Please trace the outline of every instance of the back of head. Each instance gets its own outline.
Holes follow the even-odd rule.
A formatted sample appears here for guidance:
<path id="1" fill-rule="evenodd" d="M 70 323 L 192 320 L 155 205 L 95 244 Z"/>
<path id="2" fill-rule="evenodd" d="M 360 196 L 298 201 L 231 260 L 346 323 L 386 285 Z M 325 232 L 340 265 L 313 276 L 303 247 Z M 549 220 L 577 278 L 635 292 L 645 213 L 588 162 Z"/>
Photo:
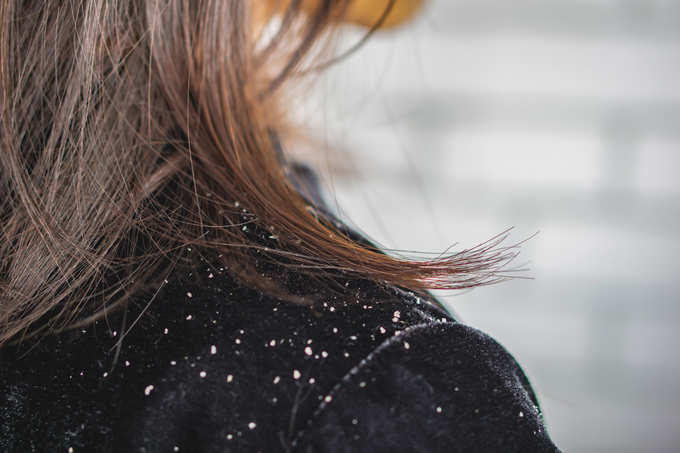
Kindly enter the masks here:
<path id="1" fill-rule="evenodd" d="M 388 1 L 380 14 L 371 16 L 344 0 L 270 2 L 203 0 L 87 0 L 60 2 L 5 0 L 0 2 L 0 268 L 0 345 L 22 336 L 55 331 L 87 323 L 124 303 L 136 291 L 159 282 L 186 246 L 201 246 L 214 251 L 238 278 L 264 291 L 285 293 L 275 275 L 263 275 L 261 263 L 274 263 L 323 280 L 342 273 L 414 288 L 464 288 L 497 280 L 496 269 L 509 255 L 495 251 L 496 242 L 434 260 L 415 261 L 389 256 L 350 239 L 306 201 L 287 180 L 276 138 L 295 128 L 286 117 L 286 87 L 323 64 L 334 27 L 347 17 L 359 23 L 375 20 L 368 33 L 389 19 L 389 12 L 400 2 Z"/>

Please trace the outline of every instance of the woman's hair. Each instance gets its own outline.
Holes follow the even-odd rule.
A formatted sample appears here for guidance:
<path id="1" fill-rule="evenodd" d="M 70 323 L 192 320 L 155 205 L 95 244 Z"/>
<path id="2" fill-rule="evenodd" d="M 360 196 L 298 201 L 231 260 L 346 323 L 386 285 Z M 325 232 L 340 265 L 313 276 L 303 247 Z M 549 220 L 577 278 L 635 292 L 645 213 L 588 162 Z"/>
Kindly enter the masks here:
<path id="1" fill-rule="evenodd" d="M 237 278 L 265 292 L 286 294 L 275 275 L 263 273 L 261 263 L 273 263 L 301 274 L 330 280 L 338 276 L 367 278 L 413 289 L 471 287 L 500 279 L 503 264 L 513 252 L 498 245 L 502 236 L 471 249 L 429 260 L 414 260 L 388 255 L 352 240 L 298 194 L 287 176 L 277 137 L 296 130 L 286 116 L 296 99 L 285 96 L 292 83 L 327 63 L 330 34 L 347 10 L 348 2 L 339 0 L 265 2 L 261 0 L 0 0 L 0 346 L 12 339 L 83 325 L 119 306 L 143 287 L 161 284 L 179 251 L 192 246 L 213 251 Z M 388 15 L 392 0 L 373 29 Z"/>

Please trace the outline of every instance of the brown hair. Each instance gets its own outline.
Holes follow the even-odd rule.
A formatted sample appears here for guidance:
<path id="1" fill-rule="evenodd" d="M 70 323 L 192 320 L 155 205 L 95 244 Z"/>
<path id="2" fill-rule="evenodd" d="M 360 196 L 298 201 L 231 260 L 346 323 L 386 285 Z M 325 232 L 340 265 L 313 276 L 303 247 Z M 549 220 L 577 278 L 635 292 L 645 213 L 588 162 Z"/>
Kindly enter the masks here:
<path id="1" fill-rule="evenodd" d="M 499 273 L 512 252 L 498 247 L 501 237 L 469 250 L 429 260 L 412 260 L 390 256 L 351 240 L 311 207 L 290 184 L 277 155 L 274 134 L 291 128 L 284 114 L 289 99 L 284 97 L 284 86 L 318 65 L 329 33 L 347 7 L 347 1 L 324 0 L 302 13 L 300 0 L 288 1 L 275 22 L 262 27 L 253 16 L 252 0 L 82 0 L 78 1 L 0 0 L 0 346 L 15 337 L 56 331 L 88 322 L 127 301 L 140 287 L 160 283 L 179 249 L 193 245 L 215 250 L 239 278 L 268 292 L 277 292 L 277 283 L 255 271 L 258 261 L 280 262 L 303 274 L 332 278 L 333 273 L 368 278 L 415 289 L 471 287 L 503 278 Z M 243 231 L 246 225 L 269 233 L 273 245 L 265 246 Z"/>

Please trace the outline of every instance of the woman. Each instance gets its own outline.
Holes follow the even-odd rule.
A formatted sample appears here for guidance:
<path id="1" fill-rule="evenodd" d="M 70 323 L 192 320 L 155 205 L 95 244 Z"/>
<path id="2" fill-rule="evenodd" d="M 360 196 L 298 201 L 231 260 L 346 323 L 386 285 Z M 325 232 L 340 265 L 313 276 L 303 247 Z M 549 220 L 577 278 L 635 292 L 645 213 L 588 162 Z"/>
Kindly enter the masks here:
<path id="1" fill-rule="evenodd" d="M 380 2 L 380 11 L 346 1 L 86 0 L 59 2 L 4 0 L 0 2 L 1 153 L 0 158 L 0 390 L 0 452 L 434 451 L 556 451 L 545 430 L 536 398 L 519 366 L 500 345 L 482 333 L 457 322 L 426 290 L 433 288 L 468 288 L 503 279 L 503 266 L 513 254 L 497 238 L 472 249 L 426 262 L 387 256 L 326 212 L 311 174 L 287 162 L 280 145 L 298 132 L 286 117 L 290 84 L 328 64 L 329 31 L 345 20 L 371 25 L 369 34 L 379 26 L 398 22 L 411 8 L 406 0 Z"/>

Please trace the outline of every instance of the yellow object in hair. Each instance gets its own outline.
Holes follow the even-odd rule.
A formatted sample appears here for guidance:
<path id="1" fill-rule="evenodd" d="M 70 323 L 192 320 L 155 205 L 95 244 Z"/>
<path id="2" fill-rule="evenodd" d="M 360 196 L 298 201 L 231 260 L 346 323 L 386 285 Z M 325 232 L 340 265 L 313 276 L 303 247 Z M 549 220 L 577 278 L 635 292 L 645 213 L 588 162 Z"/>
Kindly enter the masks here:
<path id="1" fill-rule="evenodd" d="M 371 27 L 376 24 L 382 16 L 389 5 L 391 0 L 353 0 L 350 4 L 346 16 L 346 20 L 366 27 Z M 391 28 L 402 24 L 415 16 L 422 6 L 425 0 L 394 0 L 390 11 L 380 28 Z"/>
<path id="2" fill-rule="evenodd" d="M 414 17 L 426 0 L 350 0 L 342 21 L 372 28 L 380 19 L 389 6 L 389 12 L 379 28 L 391 28 L 400 25 Z M 264 3 L 260 3 L 260 0 L 255 0 L 256 16 L 261 19 L 270 17 L 277 12 L 283 12 L 291 0 L 268 0 Z M 303 11 L 314 11 L 320 5 L 320 0 L 302 0 L 300 6 Z"/>

